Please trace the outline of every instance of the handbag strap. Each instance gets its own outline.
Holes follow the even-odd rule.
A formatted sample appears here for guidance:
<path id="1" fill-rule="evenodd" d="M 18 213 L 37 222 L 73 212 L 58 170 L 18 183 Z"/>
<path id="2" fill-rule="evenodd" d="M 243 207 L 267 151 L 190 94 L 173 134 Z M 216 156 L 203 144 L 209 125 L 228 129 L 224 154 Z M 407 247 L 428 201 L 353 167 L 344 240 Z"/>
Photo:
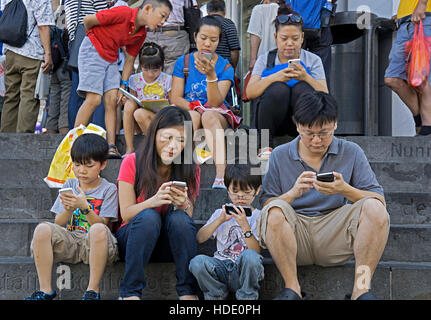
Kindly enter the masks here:
<path id="1" fill-rule="evenodd" d="M 185 55 L 184 64 L 183 72 L 184 74 L 184 85 L 186 84 L 188 75 L 189 75 L 189 65 L 190 57 L 190 53 L 188 53 Z"/>

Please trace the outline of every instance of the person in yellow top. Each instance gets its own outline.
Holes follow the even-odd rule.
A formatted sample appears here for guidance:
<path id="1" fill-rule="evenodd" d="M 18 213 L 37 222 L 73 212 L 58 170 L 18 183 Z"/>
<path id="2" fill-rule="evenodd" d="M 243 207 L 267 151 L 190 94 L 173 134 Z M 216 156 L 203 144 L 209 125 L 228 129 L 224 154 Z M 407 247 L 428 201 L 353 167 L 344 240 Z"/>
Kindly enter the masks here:
<path id="1" fill-rule="evenodd" d="M 427 12 L 431 13 L 431 1 L 409 0 L 401 0 L 398 8 L 397 17 L 399 19 L 406 17 L 413 16 L 412 22 L 419 22 L 419 19 L 423 19 L 424 17 L 423 12 Z M 423 7 L 422 8 L 419 6 L 418 10 L 416 10 L 419 4 Z M 426 10 L 422 11 L 424 6 Z"/>
<path id="2" fill-rule="evenodd" d="M 393 44 L 389 57 L 389 64 L 385 74 L 385 84 L 389 87 L 396 93 L 412 112 L 415 122 L 417 132 L 419 136 L 431 135 L 431 91 L 430 78 L 423 91 L 421 95 L 407 83 L 406 63 L 405 54 L 405 43 L 413 39 L 415 28 L 414 24 L 419 23 L 422 19 L 425 36 L 431 36 L 431 0 L 401 0 L 399 5 L 397 17 L 399 24 L 396 40 Z"/>

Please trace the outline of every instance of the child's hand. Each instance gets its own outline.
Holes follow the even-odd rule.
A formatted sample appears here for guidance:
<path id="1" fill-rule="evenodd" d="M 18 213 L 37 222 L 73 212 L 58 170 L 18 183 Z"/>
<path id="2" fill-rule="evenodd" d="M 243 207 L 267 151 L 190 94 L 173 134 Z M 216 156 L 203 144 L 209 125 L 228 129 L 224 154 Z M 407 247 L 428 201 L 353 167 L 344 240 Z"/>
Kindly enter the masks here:
<path id="1" fill-rule="evenodd" d="M 85 194 L 82 189 L 78 186 L 77 187 L 77 188 L 80 194 L 76 195 L 69 193 L 64 193 L 60 195 L 60 198 L 65 209 L 69 211 L 73 211 L 77 209 L 78 208 L 84 209 L 89 207 Z"/>
<path id="2" fill-rule="evenodd" d="M 248 231 L 251 229 L 248 221 L 246 215 L 245 211 L 242 207 L 233 205 L 234 210 L 235 208 L 236 213 L 232 212 L 232 215 L 236 221 L 243 231 L 244 232 Z"/>
<path id="3" fill-rule="evenodd" d="M 221 213 L 219 217 L 221 223 L 228 221 L 232 219 L 232 215 L 227 214 L 225 208 L 225 204 L 224 206 L 223 204 Z"/>

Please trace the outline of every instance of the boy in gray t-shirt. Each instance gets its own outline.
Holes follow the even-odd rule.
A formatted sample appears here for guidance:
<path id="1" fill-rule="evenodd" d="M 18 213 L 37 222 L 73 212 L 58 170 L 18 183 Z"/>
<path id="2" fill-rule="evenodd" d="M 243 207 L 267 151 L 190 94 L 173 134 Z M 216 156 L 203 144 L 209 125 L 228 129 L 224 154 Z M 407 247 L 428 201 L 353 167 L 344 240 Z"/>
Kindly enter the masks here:
<path id="1" fill-rule="evenodd" d="M 40 289 L 25 300 L 51 300 L 55 298 L 56 292 L 52 290 L 51 281 L 52 266 L 54 262 L 61 262 L 74 264 L 82 262 L 90 265 L 90 280 L 82 300 L 100 300 L 99 283 L 107 263 L 111 264 L 115 262 L 118 256 L 117 240 L 112 234 L 109 227 L 111 223 L 117 220 L 118 203 L 116 185 L 99 176 L 100 172 L 106 167 L 109 147 L 105 139 L 97 134 L 83 134 L 74 141 L 71 151 L 71 156 L 73 163 L 73 172 L 77 178 L 68 180 L 63 186 L 51 210 L 56 214 L 54 223 L 46 222 L 40 223 L 35 229 L 31 246 L 31 251 L 34 258 L 39 279 Z"/>

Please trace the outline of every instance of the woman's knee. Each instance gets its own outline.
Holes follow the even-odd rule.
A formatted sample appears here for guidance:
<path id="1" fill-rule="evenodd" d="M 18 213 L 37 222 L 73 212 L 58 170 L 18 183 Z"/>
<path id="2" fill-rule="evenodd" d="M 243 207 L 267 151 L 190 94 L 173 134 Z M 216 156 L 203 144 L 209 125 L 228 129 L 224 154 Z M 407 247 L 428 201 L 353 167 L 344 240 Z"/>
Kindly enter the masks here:
<path id="1" fill-rule="evenodd" d="M 222 128 L 219 117 L 220 113 L 219 113 L 215 111 L 206 111 L 202 114 L 201 118 L 201 122 L 203 127 L 205 128 L 218 127 Z"/>
<path id="2" fill-rule="evenodd" d="M 171 211 L 166 217 L 166 224 L 168 231 L 175 232 L 173 231 L 178 231 L 182 232 L 187 231 L 191 231 L 195 232 L 196 231 L 196 227 L 193 220 L 188 214 L 181 210 L 177 210 L 175 211 Z"/>
<path id="3" fill-rule="evenodd" d="M 145 226 L 149 226 L 147 225 L 154 226 L 161 225 L 161 217 L 159 213 L 154 209 L 145 209 L 137 214 L 129 223 L 132 223 L 136 225 L 139 224 Z"/>

